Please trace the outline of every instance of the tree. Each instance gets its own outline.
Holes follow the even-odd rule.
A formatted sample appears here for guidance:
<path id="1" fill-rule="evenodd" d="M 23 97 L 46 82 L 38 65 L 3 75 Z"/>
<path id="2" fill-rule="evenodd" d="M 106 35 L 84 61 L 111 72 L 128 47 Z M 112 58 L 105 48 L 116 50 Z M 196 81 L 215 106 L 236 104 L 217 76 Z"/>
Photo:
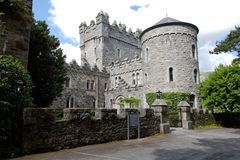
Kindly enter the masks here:
<path id="1" fill-rule="evenodd" d="M 32 78 L 34 86 L 33 93 L 34 102 L 37 107 L 49 107 L 55 98 L 55 97 L 59 96 L 63 89 L 63 84 L 66 79 L 65 57 L 63 54 L 62 49 L 58 48 L 60 44 L 58 39 L 54 36 L 50 35 L 50 32 L 48 26 L 45 21 L 37 21 L 33 20 L 31 32 L 29 52 L 28 65 L 28 69 Z"/>
<path id="2" fill-rule="evenodd" d="M 9 150 L 13 148 L 13 146 L 18 147 L 21 145 L 21 135 L 22 115 L 22 111 L 24 107 L 31 106 L 32 102 L 31 94 L 32 88 L 32 84 L 30 76 L 22 65 L 21 62 L 9 55 L 0 55 L 0 153 L 8 154 Z"/>
<path id="3" fill-rule="evenodd" d="M 127 98 L 123 98 L 122 101 L 123 102 L 128 103 L 130 108 L 131 108 L 135 105 L 138 105 L 141 101 L 141 99 L 134 97 L 125 97 Z"/>
<path id="4" fill-rule="evenodd" d="M 225 39 L 221 41 L 216 43 L 216 46 L 213 51 L 210 51 L 210 53 L 214 54 L 218 54 L 224 52 L 237 52 L 238 54 L 238 58 L 240 55 L 240 27 L 235 27 L 235 29 L 231 31 L 230 32 Z"/>
<path id="5" fill-rule="evenodd" d="M 203 105 L 206 107 L 215 111 L 220 111 L 231 112 L 236 111 L 240 109 L 240 100 L 239 102 L 240 96 L 240 66 L 236 64 L 231 64 L 233 65 L 220 65 L 200 84 L 200 94 L 203 101 Z"/>

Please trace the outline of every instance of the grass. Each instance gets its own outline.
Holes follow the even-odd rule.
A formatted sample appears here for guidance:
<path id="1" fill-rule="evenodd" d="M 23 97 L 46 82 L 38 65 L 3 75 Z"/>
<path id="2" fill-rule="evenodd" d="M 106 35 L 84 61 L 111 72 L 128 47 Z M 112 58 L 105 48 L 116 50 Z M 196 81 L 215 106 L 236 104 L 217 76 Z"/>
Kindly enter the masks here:
<path id="1" fill-rule="evenodd" d="M 202 125 L 198 126 L 193 127 L 196 129 L 209 129 L 218 128 L 222 128 L 220 125 L 216 124 L 209 124 L 211 125 L 207 125 L 201 126 Z"/>

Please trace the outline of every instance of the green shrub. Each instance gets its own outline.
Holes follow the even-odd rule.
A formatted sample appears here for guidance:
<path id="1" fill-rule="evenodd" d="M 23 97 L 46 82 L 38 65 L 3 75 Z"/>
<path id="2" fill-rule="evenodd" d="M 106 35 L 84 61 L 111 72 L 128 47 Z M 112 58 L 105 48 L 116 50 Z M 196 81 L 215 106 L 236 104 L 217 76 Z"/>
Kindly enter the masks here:
<path id="1" fill-rule="evenodd" d="M 31 105 L 32 100 L 31 96 L 32 84 L 31 79 L 26 70 L 18 60 L 9 55 L 0 55 L 0 118 L 0 152 L 6 155 L 9 153 L 10 149 L 19 147 L 21 142 L 19 136 L 21 135 L 22 113 L 23 107 L 27 107 Z"/>

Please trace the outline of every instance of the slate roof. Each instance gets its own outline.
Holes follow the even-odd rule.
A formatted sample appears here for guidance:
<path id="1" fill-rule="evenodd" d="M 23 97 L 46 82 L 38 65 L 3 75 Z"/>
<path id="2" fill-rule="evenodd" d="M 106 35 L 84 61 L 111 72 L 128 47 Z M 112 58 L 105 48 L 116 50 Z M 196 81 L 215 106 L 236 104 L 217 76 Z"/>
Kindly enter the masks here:
<path id="1" fill-rule="evenodd" d="M 148 31 L 158 27 L 172 25 L 185 25 L 190 26 L 196 29 L 198 33 L 199 31 L 199 30 L 197 26 L 193 24 L 185 22 L 180 21 L 176 19 L 170 17 L 166 17 L 162 19 L 158 22 L 152 26 L 146 29 L 141 33 L 140 38 L 141 38 L 144 33 L 148 32 Z"/>

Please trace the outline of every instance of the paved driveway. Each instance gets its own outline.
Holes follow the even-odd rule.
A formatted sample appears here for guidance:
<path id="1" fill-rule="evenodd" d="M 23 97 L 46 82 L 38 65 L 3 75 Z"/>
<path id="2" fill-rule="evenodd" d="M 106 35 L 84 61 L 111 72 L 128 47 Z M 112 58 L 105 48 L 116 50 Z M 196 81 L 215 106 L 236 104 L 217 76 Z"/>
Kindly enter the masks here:
<path id="1" fill-rule="evenodd" d="M 221 128 L 217 129 L 211 129 L 191 130 L 173 129 L 172 133 L 167 135 L 158 135 L 138 140 L 122 141 L 96 145 L 92 145 L 78 148 L 46 153 L 40 154 L 31 155 L 19 158 L 16 160 L 240 160 L 240 129 L 232 129 Z"/>

